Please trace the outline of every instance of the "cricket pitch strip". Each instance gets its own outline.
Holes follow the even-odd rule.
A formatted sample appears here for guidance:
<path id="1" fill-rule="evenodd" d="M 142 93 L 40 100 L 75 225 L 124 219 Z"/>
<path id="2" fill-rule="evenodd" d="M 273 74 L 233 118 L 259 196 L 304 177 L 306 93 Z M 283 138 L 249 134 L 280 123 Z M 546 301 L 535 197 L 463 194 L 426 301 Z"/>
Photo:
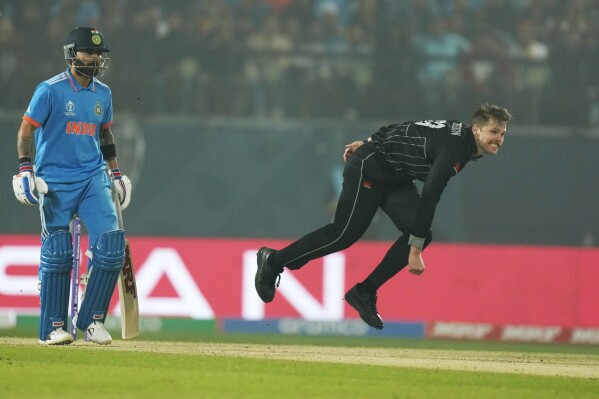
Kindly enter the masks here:
<path id="1" fill-rule="evenodd" d="M 99 346 L 88 342 L 78 341 L 69 346 L 86 350 L 119 351 L 178 354 L 207 356 L 284 360 L 396 367 L 403 367 L 463 371 L 523 374 L 599 379 L 599 357 L 580 354 L 570 354 L 460 350 L 345 347 L 291 345 L 275 345 L 232 343 L 207 343 L 152 341 L 124 341 L 118 340 L 107 346 Z M 0 345 L 30 346 L 39 345 L 36 339 L 12 338 L 0 338 Z"/>

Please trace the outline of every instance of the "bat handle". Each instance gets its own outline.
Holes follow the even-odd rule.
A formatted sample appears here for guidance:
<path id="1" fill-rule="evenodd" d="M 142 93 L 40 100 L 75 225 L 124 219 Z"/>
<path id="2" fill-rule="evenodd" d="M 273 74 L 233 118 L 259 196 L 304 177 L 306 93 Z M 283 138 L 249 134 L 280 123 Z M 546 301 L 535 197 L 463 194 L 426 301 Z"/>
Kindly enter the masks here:
<path id="1" fill-rule="evenodd" d="M 124 229 L 124 227 L 122 213 L 120 202 L 120 200 L 118 196 L 118 194 L 114 188 L 112 192 L 113 201 L 114 203 L 118 221 L 118 228 L 120 229 Z"/>
<path id="2" fill-rule="evenodd" d="M 113 202 L 114 203 L 118 221 L 118 228 L 124 230 L 124 226 L 123 222 L 122 211 L 119 198 L 118 193 L 115 188 L 113 183 L 111 180 L 111 191 Z M 106 173 L 110 176 L 111 176 L 110 170 L 108 166 L 107 165 Z"/>

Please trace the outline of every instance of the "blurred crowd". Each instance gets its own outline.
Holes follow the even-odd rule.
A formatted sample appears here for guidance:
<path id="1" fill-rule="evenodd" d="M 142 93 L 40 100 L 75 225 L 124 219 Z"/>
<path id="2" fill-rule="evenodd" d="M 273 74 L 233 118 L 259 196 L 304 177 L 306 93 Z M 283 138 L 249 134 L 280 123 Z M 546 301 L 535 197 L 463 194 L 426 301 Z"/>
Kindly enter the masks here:
<path id="1" fill-rule="evenodd" d="M 468 117 L 471 109 L 481 102 L 497 102 L 510 108 L 521 123 L 579 126 L 599 125 L 599 0 L 207 0 L 201 1 L 113 0 L 1 0 L 0 5 L 0 108 L 5 109 L 25 109 L 36 84 L 65 69 L 62 46 L 67 33 L 76 26 L 95 26 L 104 33 L 110 51 L 110 69 L 101 79 L 112 87 L 116 110 L 147 114 L 282 118 L 425 118 L 442 115 Z"/>

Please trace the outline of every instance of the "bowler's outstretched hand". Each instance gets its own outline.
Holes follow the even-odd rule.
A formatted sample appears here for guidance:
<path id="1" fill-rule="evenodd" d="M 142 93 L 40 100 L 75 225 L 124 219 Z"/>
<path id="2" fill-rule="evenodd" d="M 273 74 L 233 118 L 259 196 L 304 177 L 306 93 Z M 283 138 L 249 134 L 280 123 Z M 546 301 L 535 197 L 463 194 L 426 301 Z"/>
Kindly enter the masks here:
<path id="1" fill-rule="evenodd" d="M 411 249 L 408 261 L 408 270 L 411 274 L 420 275 L 424 272 L 425 266 L 421 255 L 422 251 L 421 249 L 415 247 L 411 247 Z"/>

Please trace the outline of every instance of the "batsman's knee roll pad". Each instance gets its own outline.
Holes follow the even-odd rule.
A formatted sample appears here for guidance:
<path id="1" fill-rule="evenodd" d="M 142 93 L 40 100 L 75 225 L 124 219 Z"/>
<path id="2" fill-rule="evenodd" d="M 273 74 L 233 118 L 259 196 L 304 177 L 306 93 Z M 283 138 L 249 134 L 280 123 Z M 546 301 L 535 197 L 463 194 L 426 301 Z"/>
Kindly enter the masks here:
<path id="1" fill-rule="evenodd" d="M 41 309 L 40 314 L 40 329 L 39 327 L 40 340 L 46 340 L 48 334 L 53 330 L 59 327 L 65 328 L 68 311 L 70 275 L 73 264 L 73 253 L 72 238 L 70 232 L 66 230 L 61 230 L 52 233 L 43 241 L 41 251 L 39 277 L 41 281 L 40 294 Z"/>
<path id="2" fill-rule="evenodd" d="M 92 257 L 90 264 L 89 278 L 84 298 L 80 308 L 77 320 L 77 328 L 83 330 L 94 321 L 104 322 L 112 294 L 124 262 L 125 252 L 124 230 L 115 230 L 106 233 L 100 236 L 92 248 Z"/>

